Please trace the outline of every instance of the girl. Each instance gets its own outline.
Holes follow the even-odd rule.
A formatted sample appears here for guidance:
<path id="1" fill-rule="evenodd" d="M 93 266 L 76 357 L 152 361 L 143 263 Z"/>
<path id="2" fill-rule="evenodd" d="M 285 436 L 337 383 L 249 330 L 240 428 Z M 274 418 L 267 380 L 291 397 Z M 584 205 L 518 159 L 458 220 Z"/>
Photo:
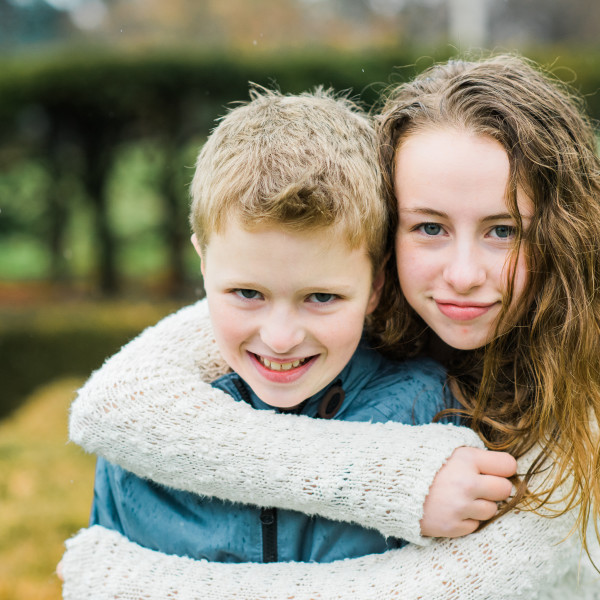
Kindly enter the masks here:
<path id="1" fill-rule="evenodd" d="M 397 259 L 389 264 L 383 301 L 372 323 L 375 334 L 397 358 L 424 352 L 445 361 L 449 386 L 462 405 L 461 413 L 491 449 L 507 450 L 519 458 L 520 474 L 515 495 L 493 522 L 473 535 L 325 565 L 297 563 L 223 565 L 165 556 L 137 547 L 112 532 L 92 527 L 70 541 L 64 560 L 65 598 L 334 598 L 502 598 L 599 597 L 600 586 L 591 567 L 578 573 L 581 543 L 572 532 L 577 527 L 585 549 L 596 551 L 600 500 L 600 449 L 597 426 L 600 415 L 600 371 L 597 352 L 600 329 L 598 282 L 600 275 L 600 167 L 591 126 L 581 114 L 578 105 L 561 86 L 520 58 L 499 57 L 473 63 L 453 62 L 432 68 L 390 95 L 379 120 L 382 164 L 395 219 L 390 235 Z M 406 428 L 336 423 L 311 423 L 288 417 L 261 418 L 260 436 L 247 407 L 230 404 L 198 383 L 193 364 L 184 365 L 169 352 L 185 343 L 204 350 L 204 376 L 213 377 L 221 366 L 205 337 L 192 330 L 187 339 L 163 341 L 160 326 L 104 366 L 87 384 L 73 408 L 71 436 L 87 448 L 157 481 L 222 497 L 260 502 L 260 487 L 268 489 L 268 503 L 350 519 L 416 542 L 422 503 L 441 458 L 421 449 L 443 444 L 445 433 L 430 426 L 433 444 L 424 443 L 425 434 L 402 440 Z M 320 460 L 306 463 L 286 445 L 288 437 L 323 449 Z M 224 435 L 228 420 L 236 430 L 242 418 L 256 437 Z M 414 482 L 410 457 L 413 450 L 427 474 Z M 161 364 L 170 360 L 171 379 L 164 381 Z M 241 473 L 226 472 L 223 464 L 242 464 Z M 292 492 L 279 492 L 286 483 Z"/>

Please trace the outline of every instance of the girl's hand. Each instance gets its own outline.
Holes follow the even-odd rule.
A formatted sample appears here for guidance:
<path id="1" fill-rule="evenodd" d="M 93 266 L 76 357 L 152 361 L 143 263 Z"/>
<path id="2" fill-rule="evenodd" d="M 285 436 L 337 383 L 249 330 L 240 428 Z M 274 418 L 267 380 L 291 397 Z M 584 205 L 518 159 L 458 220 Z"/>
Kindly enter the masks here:
<path id="1" fill-rule="evenodd" d="M 460 447 L 455 450 L 447 462 L 436 475 L 424 504 L 424 513 L 421 522 L 421 535 L 431 537 L 458 537 L 466 535 L 476 530 L 481 521 L 486 521 L 497 513 L 497 502 L 505 500 L 510 496 L 513 486 L 507 478 L 515 474 L 517 466 L 516 460 L 509 453 L 488 451 L 467 447 Z"/>

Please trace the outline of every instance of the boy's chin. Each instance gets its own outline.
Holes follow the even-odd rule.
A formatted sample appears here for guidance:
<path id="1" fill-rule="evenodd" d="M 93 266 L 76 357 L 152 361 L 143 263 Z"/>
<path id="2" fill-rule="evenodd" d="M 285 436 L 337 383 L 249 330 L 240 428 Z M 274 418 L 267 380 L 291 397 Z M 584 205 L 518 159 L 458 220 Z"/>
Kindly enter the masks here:
<path id="1" fill-rule="evenodd" d="M 255 390 L 255 392 L 260 399 L 271 408 L 285 412 L 286 411 L 292 411 L 300 406 L 306 398 L 304 396 L 300 399 L 296 396 L 288 398 L 285 398 L 285 394 L 264 394 L 262 395 Z"/>

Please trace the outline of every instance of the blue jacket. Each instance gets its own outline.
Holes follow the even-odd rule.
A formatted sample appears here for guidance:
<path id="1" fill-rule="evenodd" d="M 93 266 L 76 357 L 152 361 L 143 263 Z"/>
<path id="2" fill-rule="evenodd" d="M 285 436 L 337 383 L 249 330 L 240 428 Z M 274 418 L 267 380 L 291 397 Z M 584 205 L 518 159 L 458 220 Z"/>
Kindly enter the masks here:
<path id="1" fill-rule="evenodd" d="M 118 531 L 140 545 L 167 553 L 220 562 L 240 562 L 305 561 L 326 562 L 376 553 L 401 546 L 405 542 L 392 538 L 385 539 L 379 532 L 353 524 L 334 521 L 289 510 L 264 508 L 227 502 L 169 488 L 138 477 L 100 458 L 97 464 L 91 524 L 99 524 Z M 333 419 L 380 422 L 395 421 L 410 424 L 428 424 L 437 412 L 449 405 L 450 400 L 444 401 L 443 387 L 445 374 L 441 366 L 430 360 L 417 360 L 397 363 L 386 360 L 376 352 L 360 347 L 336 381 L 300 406 L 299 414 L 316 417 L 323 400 L 334 411 L 340 386 L 346 395 Z M 215 381 L 213 385 L 227 392 L 238 400 L 245 400 L 258 409 L 273 409 L 260 401 L 236 373 L 231 373 Z"/>

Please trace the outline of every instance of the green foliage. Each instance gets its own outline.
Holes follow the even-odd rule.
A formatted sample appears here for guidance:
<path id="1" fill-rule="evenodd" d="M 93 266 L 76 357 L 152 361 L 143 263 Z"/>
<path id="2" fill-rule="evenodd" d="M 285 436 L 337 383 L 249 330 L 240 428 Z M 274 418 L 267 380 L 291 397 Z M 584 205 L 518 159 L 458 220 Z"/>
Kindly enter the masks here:
<path id="1" fill-rule="evenodd" d="M 94 470 L 94 457 L 86 454 L 74 444 L 67 444 L 68 408 L 82 379 L 56 379 L 50 384 L 38 388 L 11 417 L 0 421 L 0 502 L 2 509 L 0 516 L 0 600 L 58 600 L 62 598 L 60 582 L 55 574 L 56 566 L 64 551 L 64 541 L 87 524 L 92 497 Z"/>
<path id="2" fill-rule="evenodd" d="M 455 50 L 448 47 L 433 52 L 408 48 L 382 48 L 352 53 L 319 48 L 279 53 L 256 52 L 239 55 L 224 50 L 112 51 L 83 49 L 60 53 L 0 60 L 0 188 L 0 278 L 17 279 L 40 278 L 96 278 L 108 291 L 114 278 L 146 278 L 177 282 L 179 292 L 183 282 L 195 281 L 197 272 L 192 253 L 183 254 L 188 245 L 187 188 L 193 172 L 194 155 L 216 120 L 235 101 L 248 99 L 248 81 L 294 93 L 322 85 L 348 91 L 370 109 L 385 89 L 415 75 L 435 61 L 447 60 Z M 541 48 L 526 54 L 548 67 L 584 95 L 591 115 L 600 120 L 600 52 L 596 49 Z M 190 265 L 183 274 L 180 265 Z"/>
<path id="3" fill-rule="evenodd" d="M 59 305 L 43 309 L 3 310 L 0 314 L 0 325 L 2 332 L 0 339 L 0 380 L 2 384 L 2 394 L 0 398 L 0 419 L 19 406 L 23 399 L 40 385 L 63 376 L 74 376 L 87 377 L 124 344 L 135 336 L 145 327 L 156 322 L 163 316 L 177 307 L 174 303 L 164 303 L 153 305 L 146 303 L 129 304 L 121 302 L 117 303 Z"/>
<path id="4" fill-rule="evenodd" d="M 0 64 L 0 118 L 13 125 L 8 132 L 27 130 L 27 119 L 33 120 L 39 131 L 49 124 L 45 119 L 60 116 L 83 125 L 106 123 L 122 128 L 123 138 L 134 139 L 142 134 L 173 135 L 168 129 L 178 110 L 184 109 L 186 134 L 205 134 L 212 121 L 228 102 L 246 98 L 249 80 L 266 86 L 277 85 L 286 93 L 294 93 L 322 84 L 339 90 L 351 89 L 368 104 L 374 103 L 382 86 L 389 84 L 391 79 L 407 78 L 433 61 L 446 60 L 452 53 L 452 49 L 438 50 L 434 54 L 413 49 L 381 49 L 351 53 L 318 49 L 267 54 L 259 52 L 240 56 L 220 50 L 143 52 L 73 51 L 45 56 L 3 60 Z M 596 49 L 577 53 L 548 48 L 530 53 L 539 61 L 556 67 L 560 77 L 568 79 L 577 74 L 576 86 L 586 95 L 600 89 L 600 54 Z M 595 98 L 589 105 L 597 115 L 598 103 Z M 409 64 L 414 67 L 397 70 Z"/>
<path id="5" fill-rule="evenodd" d="M 46 248 L 37 238 L 20 233 L 14 233 L 9 238 L 0 239 L 0 273 L 5 278 L 10 280 L 29 279 L 42 279 L 46 277 L 50 269 L 49 257 Z"/>
<path id="6" fill-rule="evenodd" d="M 61 374 L 70 374 L 82 376 L 99 367 L 106 358 L 118 350 L 120 346 L 136 333 L 132 331 L 112 332 L 89 329 L 70 330 L 44 333 L 29 331 L 11 332 L 2 336 L 0 340 L 0 358 L 3 373 L 3 386 L 2 405 L 0 409 L 0 416 L 15 408 L 23 398 L 39 385 Z"/>
<path id="7" fill-rule="evenodd" d="M 37 200 L 46 193 L 48 185 L 48 173 L 38 161 L 26 160 L 20 162 L 0 177 L 0 199 L 2 197 L 0 225 L 0 234 L 31 232 L 40 235 L 43 230 L 44 205 Z"/>
<path id="8" fill-rule="evenodd" d="M 551 71 L 559 79 L 565 82 L 574 90 L 583 97 L 585 104 L 585 109 L 596 122 L 600 121 L 600 50 L 596 48 L 552 48 L 532 51 L 527 56 L 538 62 Z"/>
<path id="9" fill-rule="evenodd" d="M 377 96 L 372 83 L 387 83 L 394 66 L 414 63 L 417 55 L 410 51 L 375 51 L 368 53 L 353 54 L 318 50 L 293 53 L 265 54 L 258 53 L 241 57 L 222 51 L 200 52 L 184 51 L 132 53 L 97 51 L 72 51 L 67 54 L 54 54 L 44 57 L 29 57 L 2 61 L 0 65 L 0 117 L 13 122 L 13 133 L 29 117 L 41 123 L 45 118 L 59 116 L 86 124 L 98 120 L 127 128 L 127 137 L 135 137 L 141 125 L 148 133 L 157 132 L 168 125 L 176 108 L 187 104 L 188 127 L 201 127 L 204 134 L 225 103 L 246 98 L 249 80 L 267 86 L 276 84 L 286 93 L 298 92 L 319 84 L 330 85 L 337 89 L 351 89 L 364 95 L 367 102 L 373 102 Z"/>

